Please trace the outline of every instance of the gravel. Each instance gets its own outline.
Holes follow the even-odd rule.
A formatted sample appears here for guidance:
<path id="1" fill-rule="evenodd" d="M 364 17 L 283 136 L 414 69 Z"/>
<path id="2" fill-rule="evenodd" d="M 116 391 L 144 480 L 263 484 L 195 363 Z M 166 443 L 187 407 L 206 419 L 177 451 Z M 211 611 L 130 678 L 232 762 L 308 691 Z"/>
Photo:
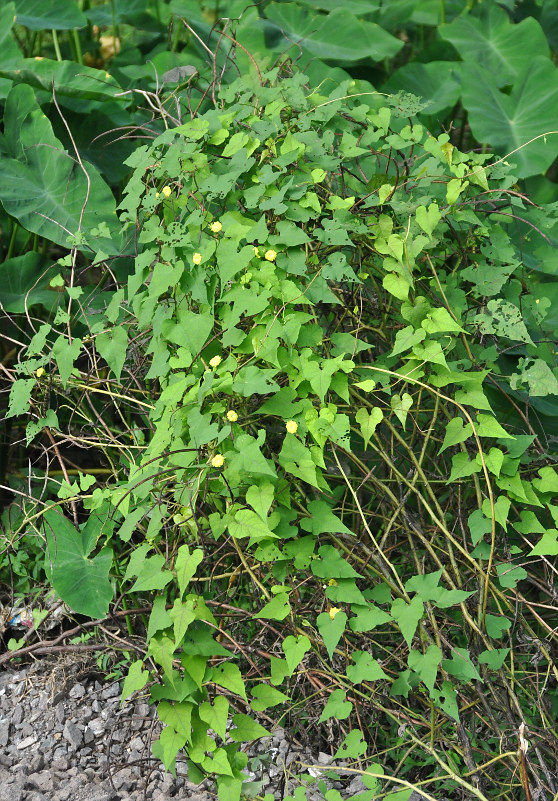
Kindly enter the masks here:
<path id="1" fill-rule="evenodd" d="M 159 762 L 151 757 L 151 745 L 161 731 L 154 706 L 148 704 L 147 696 L 138 698 L 120 707 L 120 682 L 101 683 L 102 678 L 92 666 L 60 657 L 54 661 L 45 659 L 15 671 L 11 669 L 0 673 L 0 801 L 176 801 L 216 801 L 215 787 L 209 780 L 197 786 L 188 780 L 185 760 L 177 759 L 177 777 L 165 773 Z M 283 729 L 277 727 L 271 735 L 250 746 L 246 790 L 259 795 L 271 793 L 276 800 L 290 795 L 301 782 L 295 778 L 298 761 L 325 767 L 331 763 L 333 757 L 325 752 L 312 753 L 290 745 Z M 359 775 L 346 774 L 342 780 L 325 779 L 321 787 L 339 791 L 330 798 L 349 799 L 366 790 Z M 317 785 L 323 771 L 308 769 L 317 780 L 306 791 L 308 801 L 324 798 Z M 422 797 L 416 792 L 409 801 L 421 801 Z M 298 790 L 297 800 L 303 797 Z"/>

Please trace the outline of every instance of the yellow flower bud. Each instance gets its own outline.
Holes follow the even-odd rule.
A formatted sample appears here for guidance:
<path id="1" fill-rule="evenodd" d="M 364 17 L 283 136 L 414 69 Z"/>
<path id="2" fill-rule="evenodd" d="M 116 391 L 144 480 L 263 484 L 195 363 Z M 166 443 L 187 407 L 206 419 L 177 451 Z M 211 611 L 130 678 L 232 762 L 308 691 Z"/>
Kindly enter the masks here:
<path id="1" fill-rule="evenodd" d="M 221 356 L 217 355 L 211 358 L 208 364 L 213 368 L 217 368 L 221 362 L 222 360 Z"/>
<path id="2" fill-rule="evenodd" d="M 170 196 L 172 191 L 170 187 L 169 186 L 165 186 L 162 190 L 162 194 L 167 198 Z"/>
<path id="3" fill-rule="evenodd" d="M 223 455 L 221 454 L 216 454 L 211 460 L 211 466 L 217 468 L 219 468 L 223 466 L 225 460 Z"/>
<path id="4" fill-rule="evenodd" d="M 157 199 L 160 197 L 160 193 L 158 192 L 157 193 L 156 191 L 155 196 Z"/>
<path id="5" fill-rule="evenodd" d="M 40 378 L 45 372 L 44 368 L 42 367 L 40 367 L 36 372 L 37 379 L 38 378 Z"/>
<path id="6" fill-rule="evenodd" d="M 265 252 L 264 257 L 266 260 L 272 262 L 276 260 L 277 254 L 273 249 L 270 249 Z"/>
<path id="7" fill-rule="evenodd" d="M 259 252 L 259 248 L 256 246 L 254 246 L 254 252 L 256 257 L 259 258 L 260 256 Z"/>
<path id="8" fill-rule="evenodd" d="M 238 416 L 237 412 L 233 410 L 229 410 L 226 415 L 227 419 L 231 422 L 235 422 L 238 420 Z"/>
<path id="9" fill-rule="evenodd" d="M 286 429 L 288 433 L 292 434 L 296 434 L 298 430 L 298 424 L 293 420 L 289 420 L 286 424 Z"/>
<path id="10" fill-rule="evenodd" d="M 202 257 L 200 253 L 197 252 L 193 254 L 192 260 L 194 264 L 194 265 L 198 265 L 202 262 Z"/>
<path id="11" fill-rule="evenodd" d="M 211 231 L 214 233 L 218 233 L 222 228 L 222 223 L 219 221 L 214 221 L 210 226 Z"/>

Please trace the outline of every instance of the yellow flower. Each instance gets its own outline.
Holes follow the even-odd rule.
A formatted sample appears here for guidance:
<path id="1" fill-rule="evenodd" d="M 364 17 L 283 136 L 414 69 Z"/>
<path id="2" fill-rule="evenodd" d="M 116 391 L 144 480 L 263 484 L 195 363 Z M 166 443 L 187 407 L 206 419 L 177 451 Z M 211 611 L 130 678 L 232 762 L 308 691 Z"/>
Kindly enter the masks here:
<path id="1" fill-rule="evenodd" d="M 334 620 L 335 616 L 341 611 L 340 608 L 335 607 L 331 607 L 329 610 L 329 615 L 331 620 Z"/>
<path id="2" fill-rule="evenodd" d="M 222 228 L 222 223 L 219 221 L 214 221 L 210 226 L 211 231 L 214 233 L 218 233 Z"/>
<path id="3" fill-rule="evenodd" d="M 157 199 L 160 197 L 160 193 L 158 192 L 157 193 L 156 191 L 155 196 Z"/>
<path id="4" fill-rule="evenodd" d="M 260 256 L 259 252 L 259 248 L 256 246 L 254 246 L 254 252 L 256 257 L 259 258 Z"/>
<path id="5" fill-rule="evenodd" d="M 162 194 L 167 198 L 170 196 L 172 191 L 170 187 L 169 186 L 165 186 L 162 190 Z"/>
<path id="6" fill-rule="evenodd" d="M 36 372 L 37 379 L 38 378 L 40 378 L 45 372 L 44 368 L 42 367 L 40 367 Z"/>
<path id="7" fill-rule="evenodd" d="M 210 359 L 209 364 L 211 367 L 216 368 L 218 367 L 222 360 L 221 356 L 217 355 Z"/>
<path id="8" fill-rule="evenodd" d="M 265 252 L 264 257 L 267 260 L 271 262 L 275 261 L 277 254 L 273 249 L 270 249 Z"/>
<path id="9" fill-rule="evenodd" d="M 286 424 L 286 429 L 288 433 L 292 434 L 296 434 L 298 430 L 298 424 L 293 420 L 289 420 Z"/>
<path id="10" fill-rule="evenodd" d="M 328 582 L 328 586 L 338 586 L 338 584 L 336 580 L 332 578 L 330 578 Z"/>
<path id="11" fill-rule="evenodd" d="M 223 455 L 221 454 L 216 454 L 211 460 L 211 466 L 217 468 L 219 468 L 223 466 L 225 460 Z"/>
<path id="12" fill-rule="evenodd" d="M 202 257 L 200 253 L 197 252 L 193 254 L 192 260 L 194 264 L 194 265 L 198 265 L 202 262 Z"/>
<path id="13" fill-rule="evenodd" d="M 227 419 L 231 422 L 235 422 L 238 420 L 238 416 L 237 412 L 233 410 L 229 410 L 226 415 Z"/>

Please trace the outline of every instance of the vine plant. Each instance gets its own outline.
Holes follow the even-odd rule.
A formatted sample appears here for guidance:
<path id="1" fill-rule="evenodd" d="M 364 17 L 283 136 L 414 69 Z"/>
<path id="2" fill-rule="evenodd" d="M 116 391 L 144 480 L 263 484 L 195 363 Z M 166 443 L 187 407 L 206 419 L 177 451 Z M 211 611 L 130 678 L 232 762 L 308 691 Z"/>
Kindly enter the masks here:
<path id="1" fill-rule="evenodd" d="M 44 454 L 29 478 L 34 492 L 20 494 L 8 512 L 13 550 L 40 535 L 45 544 L 45 571 L 56 592 L 75 611 L 93 618 L 125 616 L 137 647 L 124 683 L 123 699 L 147 687 L 165 728 L 152 750 L 171 771 L 184 751 L 191 780 L 215 776 L 221 801 L 259 790 L 247 782 L 245 744 L 266 734 L 277 720 L 302 738 L 312 726 L 345 777 L 359 771 L 368 790 L 358 798 L 408 799 L 413 787 L 479 798 L 515 798 L 536 785 L 547 799 L 557 792 L 550 769 L 556 758 L 556 628 L 544 611 L 552 607 L 558 545 L 557 473 L 547 457 L 543 434 L 530 419 L 527 395 L 558 394 L 545 319 L 549 303 L 527 291 L 520 254 L 508 231 L 527 201 L 514 189 L 513 169 L 485 154 L 459 152 L 446 135 L 433 136 L 414 119 L 421 106 L 410 96 L 355 95 L 352 83 L 309 90 L 302 75 L 281 67 L 222 88 L 214 107 L 136 150 L 126 163 L 133 170 L 119 211 L 124 235 L 135 235 L 136 256 L 127 282 L 118 282 L 105 252 L 86 259 L 90 231 L 79 235 L 80 260 L 61 260 L 52 284 L 61 298 L 54 318 L 27 317 L 34 335 L 13 372 L 8 415 L 26 424 L 26 442 Z M 493 399 L 514 389 L 516 417 L 497 421 Z M 85 274 L 101 276 L 96 292 L 84 291 Z M 48 470 L 50 456 L 60 460 L 63 476 Z"/>

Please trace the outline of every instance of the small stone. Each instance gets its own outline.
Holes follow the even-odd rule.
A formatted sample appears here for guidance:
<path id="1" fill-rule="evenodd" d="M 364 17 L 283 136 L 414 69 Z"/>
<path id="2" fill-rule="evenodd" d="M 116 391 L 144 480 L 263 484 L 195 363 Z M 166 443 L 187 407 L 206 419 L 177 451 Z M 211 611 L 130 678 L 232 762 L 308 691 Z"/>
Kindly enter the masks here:
<path id="1" fill-rule="evenodd" d="M 86 692 L 85 688 L 82 684 L 76 683 L 70 690 L 69 694 L 70 698 L 77 699 L 84 697 Z"/>
<path id="2" fill-rule="evenodd" d="M 66 719 L 66 716 L 63 702 L 61 701 L 54 707 L 55 717 L 56 720 L 59 724 L 63 725 Z"/>
<path id="3" fill-rule="evenodd" d="M 0 747 L 4 747 L 7 746 L 9 739 L 9 735 L 10 725 L 9 720 L 4 719 L 0 720 Z"/>
<path id="4" fill-rule="evenodd" d="M 101 694 L 103 699 L 107 700 L 108 699 L 113 698 L 120 695 L 120 687 L 119 683 L 115 683 L 103 689 Z"/>
<path id="5" fill-rule="evenodd" d="M 31 772 L 36 773 L 40 772 L 44 766 L 44 758 L 42 754 L 38 754 L 32 758 L 30 764 L 30 768 Z"/>
<path id="6" fill-rule="evenodd" d="M 88 726 L 85 728 L 83 736 L 84 736 L 84 741 L 87 745 L 95 740 L 95 734 L 93 730 Z"/>
<path id="7" fill-rule="evenodd" d="M 101 717 L 90 720 L 88 728 L 94 733 L 95 737 L 98 737 L 104 733 L 105 729 L 105 723 Z"/>
<path id="8" fill-rule="evenodd" d="M 24 712 L 22 704 L 18 703 L 14 709 L 12 714 L 11 721 L 14 726 L 18 726 L 21 722 L 23 718 L 23 712 Z"/>
<path id="9" fill-rule="evenodd" d="M 77 749 L 82 745 L 83 741 L 83 734 L 81 730 L 76 726 L 76 724 L 70 721 L 67 721 L 64 727 L 63 734 L 64 738 L 68 741 L 73 748 Z"/>
<path id="10" fill-rule="evenodd" d="M 37 737 L 33 734 L 20 741 L 17 745 L 17 750 L 23 750 L 33 745 L 37 742 Z"/>
<path id="11" fill-rule="evenodd" d="M 61 757 L 54 760 L 52 764 L 52 769 L 56 771 L 67 772 L 69 765 L 68 759 Z"/>

